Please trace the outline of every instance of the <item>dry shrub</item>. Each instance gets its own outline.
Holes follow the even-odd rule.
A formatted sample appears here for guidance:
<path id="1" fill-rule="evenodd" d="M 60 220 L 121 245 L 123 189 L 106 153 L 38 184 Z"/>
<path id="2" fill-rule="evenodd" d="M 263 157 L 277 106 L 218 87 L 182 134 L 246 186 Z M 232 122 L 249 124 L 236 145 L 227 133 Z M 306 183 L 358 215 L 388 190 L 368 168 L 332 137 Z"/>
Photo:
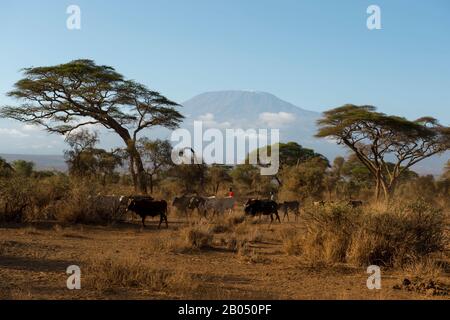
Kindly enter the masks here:
<path id="1" fill-rule="evenodd" d="M 240 240 L 242 241 L 238 241 L 236 254 L 237 258 L 243 262 L 248 263 L 256 264 L 257 263 L 266 263 L 270 260 L 266 258 L 262 255 L 258 253 L 256 249 L 252 248 L 251 247 L 249 242 L 245 240 Z"/>
<path id="2" fill-rule="evenodd" d="M 246 240 L 250 242 L 261 242 L 263 239 L 263 232 L 262 234 L 258 227 L 251 227 L 250 226 L 249 231 L 246 236 Z"/>
<path id="3" fill-rule="evenodd" d="M 299 233 L 298 234 L 296 230 L 290 229 L 285 229 L 281 230 L 280 235 L 282 243 L 282 247 L 284 252 L 289 255 L 300 255 L 301 253 L 301 248 L 302 240 Z"/>
<path id="4" fill-rule="evenodd" d="M 440 281 L 441 275 L 443 275 L 444 271 L 435 260 L 429 257 L 425 257 L 417 260 L 405 266 L 403 270 L 406 276 L 401 283 L 394 286 L 394 289 L 413 291 L 430 296 L 448 296 L 450 293 L 450 287 L 446 284 Z"/>
<path id="5" fill-rule="evenodd" d="M 201 220 L 194 223 L 194 222 L 183 228 L 179 229 L 177 237 L 167 239 L 169 238 L 158 237 L 152 240 L 151 246 L 156 252 L 162 252 L 189 253 L 193 251 L 204 250 L 208 249 L 212 247 L 214 238 L 211 226 L 204 220 Z"/>
<path id="6" fill-rule="evenodd" d="M 189 249 L 204 249 L 211 248 L 213 239 L 213 233 L 209 225 L 204 223 L 200 223 L 185 228 L 180 231 L 180 235 L 182 240 L 182 244 Z"/>
<path id="7" fill-rule="evenodd" d="M 168 290 L 175 289 L 173 290 L 187 289 L 188 287 L 192 290 L 195 283 L 189 275 L 181 271 L 174 271 L 151 268 L 142 261 L 135 257 L 118 259 L 99 259 L 90 261 L 87 273 L 87 281 L 89 286 L 96 290 L 103 291 L 110 291 L 115 289 L 126 288 L 128 289 L 133 288 L 157 291 Z"/>
<path id="8" fill-rule="evenodd" d="M 237 236 L 232 235 L 227 238 L 223 238 L 222 241 L 226 246 L 227 249 L 233 251 L 237 251 L 239 248 L 241 244 L 236 237 Z"/>
<path id="9" fill-rule="evenodd" d="M 111 222 L 116 218 L 116 212 L 107 208 L 100 206 L 95 199 L 95 195 L 100 194 L 102 190 L 94 181 L 74 181 L 71 186 L 69 193 L 64 199 L 55 204 L 56 216 L 57 221 L 64 224 L 74 224 L 78 223 L 87 224 L 106 224 Z"/>
<path id="10" fill-rule="evenodd" d="M 36 189 L 36 184 L 32 179 L 18 176 L 14 176 L 9 178 L 0 179 L 0 222 L 16 222 L 18 223 L 27 221 L 33 210 L 32 194 Z"/>
<path id="11" fill-rule="evenodd" d="M 0 221 L 7 222 L 22 222 L 43 219 L 54 219 L 54 213 L 53 207 L 56 202 L 64 197 L 68 191 L 68 178 L 62 175 L 48 177 L 39 179 L 31 177 L 13 176 L 6 179 L 0 179 Z"/>
<path id="12" fill-rule="evenodd" d="M 246 217 L 244 213 L 242 212 L 237 211 L 225 216 L 225 218 L 224 218 L 226 222 L 229 226 L 233 226 L 241 224 L 245 221 L 246 221 Z"/>
<path id="13" fill-rule="evenodd" d="M 435 208 L 421 201 L 405 204 L 400 204 L 381 212 L 366 213 L 352 239 L 352 245 L 348 254 L 349 261 L 353 262 L 359 265 L 376 264 L 387 266 L 402 266 L 421 259 L 434 252 L 440 251 L 444 249 L 447 242 L 445 235 L 445 226 L 444 215 L 441 210 Z"/>
<path id="14" fill-rule="evenodd" d="M 56 218 L 55 204 L 60 200 L 64 198 L 70 190 L 70 185 L 69 180 L 67 176 L 60 174 L 62 175 L 57 175 L 40 179 L 39 178 L 38 187 L 32 193 L 32 200 L 34 207 L 34 213 L 33 218 L 34 220 L 39 219 L 52 220 Z"/>
<path id="15" fill-rule="evenodd" d="M 303 257 L 308 261 L 312 263 L 319 262 L 329 263 L 344 262 L 346 257 L 346 253 L 351 243 L 351 237 L 357 227 L 355 223 L 361 215 L 360 209 L 352 209 L 343 204 L 332 204 L 322 207 L 308 207 L 305 211 L 303 220 L 307 229 L 303 235 L 294 234 L 286 240 L 292 242 L 286 245 L 289 252 L 296 254 L 300 252 Z"/>
<path id="16" fill-rule="evenodd" d="M 246 217 L 244 216 L 246 215 L 241 212 L 233 212 L 233 213 L 213 218 L 210 222 L 211 224 L 211 228 L 212 232 L 217 233 L 222 233 L 231 232 L 236 226 L 240 226 L 246 222 Z"/>
<path id="17" fill-rule="evenodd" d="M 244 247 L 248 246 L 248 241 L 239 236 L 235 233 L 230 233 L 222 236 L 220 239 L 221 244 L 226 246 L 225 247 L 229 250 L 234 252 L 238 252 L 242 247 Z"/>
<path id="18" fill-rule="evenodd" d="M 153 239 L 152 240 L 150 246 L 155 252 L 165 252 L 170 251 L 171 248 L 174 247 L 173 244 L 174 243 L 172 239 L 161 237 L 163 236 L 159 236 Z"/>
<path id="19" fill-rule="evenodd" d="M 332 264 L 343 262 L 350 262 L 358 265 L 365 266 L 373 264 L 387 266 L 401 266 L 419 259 L 444 248 L 446 241 L 444 234 L 444 216 L 441 211 L 421 202 L 415 202 L 407 204 L 401 204 L 386 209 L 382 207 L 378 208 L 355 209 L 339 204 L 334 204 L 323 207 L 310 207 L 305 210 L 304 224 L 307 230 L 301 234 L 292 232 L 284 237 L 283 244 L 286 254 L 301 255 L 307 262 Z"/>
<path id="20" fill-rule="evenodd" d="M 25 235 L 29 235 L 31 236 L 36 235 L 40 235 L 41 233 L 35 228 L 37 227 L 31 226 L 27 226 L 21 230 L 21 234 Z"/>
<path id="21" fill-rule="evenodd" d="M 216 234 L 220 233 L 224 233 L 228 232 L 232 230 L 232 227 L 225 218 L 221 216 L 222 217 L 217 217 L 211 220 L 210 225 L 211 223 L 211 227 L 210 228 L 212 232 Z"/>
<path id="22" fill-rule="evenodd" d="M 159 184 L 158 190 L 160 190 L 161 194 L 165 195 L 168 199 L 172 199 L 175 197 L 185 193 L 185 191 L 178 181 L 174 179 L 162 179 Z"/>
<path id="23" fill-rule="evenodd" d="M 260 230 L 260 226 L 252 224 L 252 220 L 245 220 L 244 222 L 239 224 L 234 227 L 234 235 L 240 239 L 240 240 L 244 240 L 248 242 L 261 242 L 263 239 L 263 234 Z"/>
<path id="24" fill-rule="evenodd" d="M 433 259 L 429 257 L 425 257 L 417 260 L 404 266 L 403 270 L 408 278 L 419 278 L 427 280 L 435 280 L 440 278 L 444 271 L 442 267 Z"/>
<path id="25" fill-rule="evenodd" d="M 253 243 L 262 241 L 262 234 L 257 228 L 249 226 L 243 227 L 243 225 L 239 225 L 239 229 L 232 233 L 227 233 L 222 235 L 220 239 L 220 243 L 225 246 L 228 250 L 239 253 L 245 252 L 250 245 L 250 243 Z"/>
<path id="26" fill-rule="evenodd" d="M 78 228 L 70 227 L 65 228 L 60 225 L 55 225 L 53 228 L 54 231 L 58 236 L 66 238 L 83 239 L 88 239 L 88 237 L 84 235 L 84 230 L 81 224 Z"/>

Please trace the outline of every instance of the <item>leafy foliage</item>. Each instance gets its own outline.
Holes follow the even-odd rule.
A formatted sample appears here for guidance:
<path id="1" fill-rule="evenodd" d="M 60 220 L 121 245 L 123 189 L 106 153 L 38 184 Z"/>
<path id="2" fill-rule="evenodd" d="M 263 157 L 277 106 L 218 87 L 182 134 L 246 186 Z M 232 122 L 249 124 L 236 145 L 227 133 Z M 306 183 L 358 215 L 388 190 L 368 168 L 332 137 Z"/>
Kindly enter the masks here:
<path id="1" fill-rule="evenodd" d="M 131 80 L 127 80 L 110 66 L 98 65 L 92 60 L 75 60 L 68 63 L 54 66 L 29 68 L 23 69 L 24 78 L 18 81 L 8 95 L 23 102 L 20 106 L 5 106 L 0 111 L 0 116 L 45 127 L 48 131 L 63 134 L 68 134 L 81 127 L 88 125 L 99 125 L 112 130 L 121 137 L 125 144 L 130 158 L 130 170 L 136 188 L 146 193 L 145 176 L 141 158 L 136 149 L 136 142 L 139 134 L 142 130 L 155 126 L 162 126 L 173 129 L 177 127 L 183 117 L 175 108 L 178 104 L 168 99 L 159 93 L 149 89 L 143 85 Z"/>
<path id="2" fill-rule="evenodd" d="M 404 118 L 396 116 L 389 116 L 379 112 L 372 106 L 357 106 L 348 104 L 325 112 L 323 118 L 317 121 L 320 128 L 316 136 L 318 137 L 335 139 L 338 144 L 343 144 L 350 148 L 369 171 L 376 181 L 376 194 L 379 198 L 382 189 L 387 199 L 393 192 L 401 175 L 412 166 L 420 161 L 433 155 L 445 152 L 450 148 L 450 128 L 440 125 L 436 119 L 429 117 L 424 117 L 414 121 L 410 121 Z M 394 158 L 395 162 L 391 165 L 387 162 L 388 157 Z"/>

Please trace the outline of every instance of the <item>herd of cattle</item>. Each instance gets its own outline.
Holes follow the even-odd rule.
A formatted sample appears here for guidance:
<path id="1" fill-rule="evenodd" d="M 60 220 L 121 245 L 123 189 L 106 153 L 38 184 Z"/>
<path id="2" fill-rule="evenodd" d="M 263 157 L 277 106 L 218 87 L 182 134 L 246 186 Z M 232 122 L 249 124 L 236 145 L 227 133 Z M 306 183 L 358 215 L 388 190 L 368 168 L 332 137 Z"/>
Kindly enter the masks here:
<path id="1" fill-rule="evenodd" d="M 168 203 L 164 200 L 156 200 L 149 196 L 102 196 L 100 195 L 95 197 L 95 203 L 98 209 L 106 210 L 113 213 L 117 216 L 121 216 L 125 207 L 125 212 L 133 212 L 141 217 L 143 227 L 145 227 L 145 220 L 147 216 L 154 217 L 159 216 L 160 218 L 158 229 L 164 221 L 168 228 L 167 216 L 168 212 Z M 172 206 L 189 217 L 189 212 L 197 211 L 200 216 L 207 217 L 208 213 L 214 215 L 222 215 L 227 212 L 231 213 L 237 207 L 237 202 L 235 198 L 229 197 L 225 198 L 193 196 L 184 195 L 173 199 Z M 286 217 L 289 222 L 289 212 L 294 213 L 296 222 L 300 214 L 300 203 L 297 201 L 287 201 L 279 203 L 272 200 L 250 199 L 244 203 L 244 211 L 246 215 L 255 216 L 270 216 L 272 224 L 274 217 L 281 223 L 279 211 L 283 213 L 283 221 Z M 364 205 L 361 200 L 349 200 L 347 204 L 354 208 Z M 313 202 L 314 206 L 325 206 L 326 202 L 321 201 L 319 202 Z"/>

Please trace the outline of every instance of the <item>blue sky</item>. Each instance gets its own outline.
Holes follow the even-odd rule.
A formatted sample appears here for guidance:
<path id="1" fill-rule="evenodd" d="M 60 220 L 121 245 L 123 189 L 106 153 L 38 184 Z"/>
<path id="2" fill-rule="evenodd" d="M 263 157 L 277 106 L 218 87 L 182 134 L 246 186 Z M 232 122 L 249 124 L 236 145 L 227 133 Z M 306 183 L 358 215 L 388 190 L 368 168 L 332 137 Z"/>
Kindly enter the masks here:
<path id="1" fill-rule="evenodd" d="M 90 58 L 101 64 L 110 64 L 127 77 L 146 84 L 179 103 L 205 91 L 240 89 L 266 91 L 305 109 L 321 111 L 347 103 L 376 105 L 383 112 L 405 116 L 412 119 L 425 115 L 435 116 L 448 126 L 450 121 L 450 2 L 445 0 L 418 1 L 392 0 L 303 1 L 297 0 L 195 0 L 121 1 L 91 0 L 51 1 L 1 0 L 0 7 L 0 104 L 11 103 L 4 95 L 20 77 L 19 70 L 24 67 L 57 64 L 80 58 Z M 72 4 L 80 5 L 82 15 L 82 30 L 71 31 L 66 28 L 66 8 Z M 366 26 L 367 8 L 372 3 L 381 7 L 382 30 L 368 30 Z M 21 129 L 21 125 L 8 120 L 0 120 L 0 153 L 9 151 L 12 145 L 6 143 L 6 130 Z M 50 153 L 57 149 L 51 147 L 39 152 Z M 26 148 L 27 141 L 24 136 L 22 149 Z M 55 144 L 62 142 L 53 137 Z"/>

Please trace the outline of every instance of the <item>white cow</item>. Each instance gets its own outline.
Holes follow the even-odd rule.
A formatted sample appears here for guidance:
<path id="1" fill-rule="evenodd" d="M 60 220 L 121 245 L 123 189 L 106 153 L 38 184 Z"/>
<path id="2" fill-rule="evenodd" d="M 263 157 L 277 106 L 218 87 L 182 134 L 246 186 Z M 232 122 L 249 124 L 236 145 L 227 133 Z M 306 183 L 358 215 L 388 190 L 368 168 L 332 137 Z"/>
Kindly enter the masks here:
<path id="1" fill-rule="evenodd" d="M 92 206 L 95 211 L 100 214 L 106 216 L 104 217 L 109 217 L 114 220 L 120 220 L 126 212 L 126 208 L 129 198 L 125 196 L 105 195 L 95 195 L 97 196 L 90 197 L 92 202 Z"/>
<path id="2" fill-rule="evenodd" d="M 205 203 L 204 201 L 203 207 L 204 211 L 212 211 L 213 215 L 218 214 L 223 214 L 227 211 L 231 213 L 233 210 L 236 202 L 235 198 L 230 197 L 224 198 L 208 197 L 210 198 L 205 198 Z"/>

